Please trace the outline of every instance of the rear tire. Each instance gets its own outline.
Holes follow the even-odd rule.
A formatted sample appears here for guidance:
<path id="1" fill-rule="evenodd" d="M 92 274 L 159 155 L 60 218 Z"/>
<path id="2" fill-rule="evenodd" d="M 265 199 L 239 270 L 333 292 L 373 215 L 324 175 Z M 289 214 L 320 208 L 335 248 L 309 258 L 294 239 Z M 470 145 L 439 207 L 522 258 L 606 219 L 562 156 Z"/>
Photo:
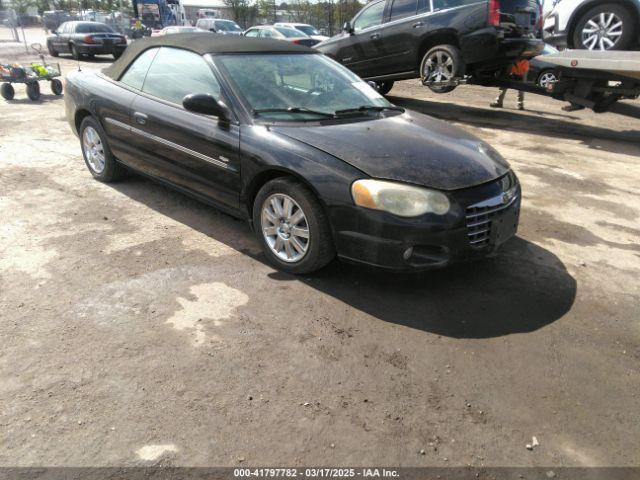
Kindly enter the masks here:
<path id="1" fill-rule="evenodd" d="M 423 84 L 428 81 L 447 81 L 464 77 L 466 68 L 461 52 L 456 46 L 450 45 L 441 45 L 431 48 L 424 56 L 420 64 L 420 77 Z M 431 91 L 438 94 L 452 92 L 458 85 L 442 86 L 431 86 L 427 85 Z"/>
<path id="2" fill-rule="evenodd" d="M 39 84 L 38 82 L 34 82 L 32 83 L 28 83 L 26 86 L 26 91 L 27 95 L 30 100 L 35 101 L 39 100 L 41 95 L 40 90 Z"/>
<path id="3" fill-rule="evenodd" d="M 92 116 L 86 116 L 82 122 L 79 131 L 81 146 L 84 159 L 86 165 L 93 177 L 102 182 L 106 183 L 116 181 L 123 177 L 125 173 L 125 168 L 116 160 L 109 147 L 106 134 L 99 123 Z"/>
<path id="4" fill-rule="evenodd" d="M 15 95 L 15 91 L 12 85 L 8 83 L 3 83 L 1 87 L 0 88 L 0 93 L 5 100 L 11 100 L 13 99 Z"/>
<path id="5" fill-rule="evenodd" d="M 269 262 L 278 269 L 294 274 L 304 274 L 313 272 L 327 265 L 336 256 L 328 220 L 320 203 L 312 191 L 302 183 L 291 177 L 275 178 L 263 186 L 256 196 L 253 207 L 253 222 L 257 237 Z M 288 213 L 284 203 L 279 204 L 282 208 L 279 214 L 271 201 L 284 202 L 287 198 L 294 201 Z M 291 242 L 290 248 L 291 258 L 287 248 L 286 242 Z M 299 209 L 304 220 L 294 220 L 300 216 Z M 296 234 L 296 230 L 304 234 L 300 236 Z M 297 261 L 294 256 L 300 257 Z"/>
<path id="6" fill-rule="evenodd" d="M 537 78 L 536 83 L 538 87 L 544 90 L 548 90 L 548 85 L 557 82 L 557 75 L 553 69 L 548 69 L 541 72 Z"/>
<path id="7" fill-rule="evenodd" d="M 581 16 L 575 25 L 572 38 L 574 48 L 592 50 L 628 50 L 638 37 L 637 26 L 631 13 L 623 6 L 613 3 L 609 3 L 594 7 Z M 605 28 L 604 35 L 598 33 L 598 28 Z"/>

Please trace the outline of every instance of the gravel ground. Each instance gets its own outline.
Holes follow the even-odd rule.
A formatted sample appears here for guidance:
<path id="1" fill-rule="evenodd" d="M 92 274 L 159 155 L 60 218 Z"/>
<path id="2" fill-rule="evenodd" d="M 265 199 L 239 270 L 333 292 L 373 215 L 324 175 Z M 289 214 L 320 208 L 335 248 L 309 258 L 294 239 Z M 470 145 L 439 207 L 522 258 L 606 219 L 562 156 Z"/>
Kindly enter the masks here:
<path id="1" fill-rule="evenodd" d="M 487 108 L 495 91 L 464 86 L 440 97 L 410 81 L 397 84 L 390 94 L 393 102 L 449 121 L 493 144 L 511 163 L 523 183 L 524 198 L 520 232 L 495 259 L 422 275 L 392 275 L 335 262 L 316 275 L 299 278 L 280 273 L 267 266 L 246 224 L 136 175 L 112 186 L 93 181 L 83 163 L 78 142 L 64 119 L 63 99 L 46 93 L 40 102 L 30 102 L 19 88 L 14 101 L 0 104 L 0 466 L 246 465 L 559 466 L 640 466 L 640 293 L 638 280 L 640 267 L 640 105 L 636 102 L 621 106 L 628 115 L 560 112 L 561 102 L 528 96 L 526 113 L 515 110 L 515 94 L 510 94 L 505 111 Z M 0 57 L 21 54 L 0 43 Z M 99 68 L 108 63 L 83 62 L 82 69 Z M 76 67 L 72 60 L 61 59 L 65 73 Z M 533 435 L 541 444 L 529 451 Z"/>

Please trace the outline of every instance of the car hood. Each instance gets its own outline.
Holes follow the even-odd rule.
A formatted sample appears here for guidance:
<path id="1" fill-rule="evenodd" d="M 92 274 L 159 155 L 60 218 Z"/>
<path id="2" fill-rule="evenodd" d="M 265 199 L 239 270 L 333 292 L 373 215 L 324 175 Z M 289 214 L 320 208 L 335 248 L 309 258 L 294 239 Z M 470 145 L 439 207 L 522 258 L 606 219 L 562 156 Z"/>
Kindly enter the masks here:
<path id="1" fill-rule="evenodd" d="M 357 121 L 346 124 L 342 122 L 330 125 L 288 126 L 273 126 L 272 130 L 323 151 L 348 163 L 371 177 L 411 183 L 442 190 L 453 190 L 475 186 L 497 179 L 509 171 L 509 166 L 497 151 L 484 142 L 456 127 L 424 115 L 406 111 L 403 115 L 394 115 L 370 121 Z"/>

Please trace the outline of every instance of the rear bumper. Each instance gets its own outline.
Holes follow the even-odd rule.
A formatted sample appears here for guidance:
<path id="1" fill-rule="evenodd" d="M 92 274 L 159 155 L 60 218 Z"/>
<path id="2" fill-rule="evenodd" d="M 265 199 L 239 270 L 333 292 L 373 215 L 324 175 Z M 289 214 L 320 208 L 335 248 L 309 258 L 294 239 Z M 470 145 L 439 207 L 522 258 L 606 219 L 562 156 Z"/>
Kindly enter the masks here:
<path id="1" fill-rule="evenodd" d="M 105 54 L 122 53 L 126 49 L 127 45 L 125 44 L 114 44 L 110 45 L 96 44 L 76 44 L 76 48 L 80 54 Z"/>
<path id="2" fill-rule="evenodd" d="M 405 219 L 382 212 L 351 206 L 336 207 L 330 213 L 335 231 L 337 252 L 340 257 L 346 260 L 397 271 L 418 271 L 445 267 L 452 264 L 482 258 L 494 253 L 501 245 L 516 234 L 519 219 L 521 191 L 518 185 L 516 196 L 496 214 L 492 214 L 486 241 L 476 247 L 471 244 L 479 237 L 473 236 L 467 220 L 468 208 L 485 200 L 503 194 L 498 181 L 493 183 L 452 194 L 452 210 L 446 217 L 426 216 L 415 219 Z"/>
<path id="3" fill-rule="evenodd" d="M 461 49 L 466 63 L 471 64 L 486 63 L 492 65 L 498 66 L 511 63 L 516 59 L 521 58 L 532 58 L 541 54 L 545 44 L 542 40 L 524 37 L 510 38 L 504 38 L 502 32 L 495 28 L 490 27 L 485 29 L 477 30 L 461 39 Z"/>

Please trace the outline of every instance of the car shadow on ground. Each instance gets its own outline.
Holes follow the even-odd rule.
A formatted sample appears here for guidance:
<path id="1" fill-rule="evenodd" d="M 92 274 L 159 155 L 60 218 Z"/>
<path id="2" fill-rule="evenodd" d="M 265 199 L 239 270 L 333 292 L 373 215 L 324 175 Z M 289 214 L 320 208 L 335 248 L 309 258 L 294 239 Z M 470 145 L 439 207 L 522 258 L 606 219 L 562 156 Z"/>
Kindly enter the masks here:
<path id="1" fill-rule="evenodd" d="M 417 274 L 398 274 L 336 261 L 313 275 L 297 276 L 275 271 L 268 275 L 276 282 L 302 282 L 316 290 L 380 320 L 454 338 L 487 338 L 535 331 L 559 319 L 571 309 L 576 296 L 576 282 L 559 259 L 552 252 L 521 238 L 514 238 L 504 245 L 498 256 L 475 262 Z M 160 213 L 265 264 L 266 260 L 254 236 L 247 224 L 161 185 L 133 175 L 129 179 L 113 185 L 118 191 Z"/>
<path id="2" fill-rule="evenodd" d="M 579 123 L 579 119 L 575 121 L 549 118 L 548 113 L 544 111 L 545 117 L 541 118 L 513 111 L 474 107 L 454 103 L 438 102 L 389 96 L 389 100 L 395 104 L 443 120 L 464 123 L 485 128 L 498 128 L 502 130 L 517 132 L 537 133 L 549 137 L 582 141 L 586 146 L 614 153 L 627 153 L 630 145 L 635 146 L 640 145 L 640 130 L 632 130 L 622 131 Z M 616 106 L 616 111 L 631 116 L 636 115 L 640 116 L 640 109 L 633 105 L 622 103 Z"/>

